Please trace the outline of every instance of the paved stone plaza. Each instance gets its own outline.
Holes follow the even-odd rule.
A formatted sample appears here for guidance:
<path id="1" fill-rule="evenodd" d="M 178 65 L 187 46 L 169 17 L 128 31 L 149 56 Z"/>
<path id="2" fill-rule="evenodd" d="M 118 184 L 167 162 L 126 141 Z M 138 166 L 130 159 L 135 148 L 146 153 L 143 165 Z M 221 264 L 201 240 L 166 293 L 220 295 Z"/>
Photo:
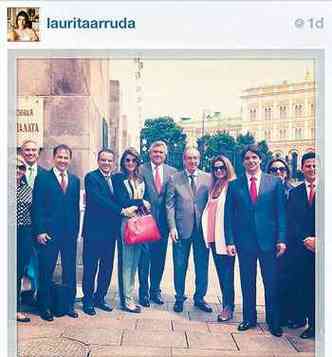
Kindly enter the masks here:
<path id="1" fill-rule="evenodd" d="M 303 340 L 298 337 L 302 330 L 292 330 L 284 329 L 284 337 L 276 338 L 269 333 L 264 322 L 264 300 L 260 277 L 258 283 L 258 323 L 257 328 L 244 332 L 237 332 L 237 325 L 241 320 L 241 295 L 239 285 L 238 271 L 236 271 L 236 309 L 234 318 L 231 322 L 223 323 L 216 322 L 220 298 L 218 282 L 212 260 L 210 266 L 210 282 L 209 291 L 206 299 L 213 307 L 213 313 L 204 313 L 193 306 L 192 301 L 194 278 L 192 269 L 188 271 L 187 280 L 187 294 L 189 298 L 186 302 L 184 312 L 180 314 L 173 312 L 174 295 L 173 297 L 171 249 L 169 246 L 167 266 L 162 286 L 163 296 L 167 302 L 161 306 L 152 304 L 150 308 L 144 308 L 141 314 L 132 314 L 120 310 L 116 293 L 116 280 L 117 272 L 115 268 L 109 295 L 107 300 L 116 308 L 109 313 L 96 309 L 98 315 L 91 317 L 83 313 L 81 303 L 77 302 L 77 308 L 80 315 L 78 319 L 67 317 L 58 318 L 51 322 L 46 322 L 40 319 L 38 315 L 31 314 L 32 323 L 28 324 L 18 323 L 18 355 L 22 357 L 124 357 L 211 357 L 218 356 L 229 357 L 233 356 L 244 357 L 314 357 L 314 340 Z"/>

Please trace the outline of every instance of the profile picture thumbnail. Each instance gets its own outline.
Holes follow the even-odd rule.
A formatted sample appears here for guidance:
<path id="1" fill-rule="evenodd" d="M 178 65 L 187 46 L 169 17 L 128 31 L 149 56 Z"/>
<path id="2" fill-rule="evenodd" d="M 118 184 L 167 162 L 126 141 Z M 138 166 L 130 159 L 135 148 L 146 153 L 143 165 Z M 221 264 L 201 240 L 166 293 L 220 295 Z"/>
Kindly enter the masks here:
<path id="1" fill-rule="evenodd" d="M 22 7 L 14 8 L 10 7 L 12 8 L 7 8 L 7 40 L 13 42 L 32 42 L 39 41 L 40 38 L 39 33 L 40 32 L 39 25 L 39 8 L 31 7 Z"/>

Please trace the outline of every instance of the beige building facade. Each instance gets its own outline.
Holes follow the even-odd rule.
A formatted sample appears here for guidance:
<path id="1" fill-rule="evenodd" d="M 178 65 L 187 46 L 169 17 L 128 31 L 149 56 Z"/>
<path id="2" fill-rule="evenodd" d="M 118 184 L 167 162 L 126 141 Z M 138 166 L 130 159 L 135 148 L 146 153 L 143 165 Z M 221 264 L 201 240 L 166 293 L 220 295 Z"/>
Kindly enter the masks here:
<path id="1" fill-rule="evenodd" d="M 89 171 L 96 167 L 96 153 L 103 147 L 110 147 L 117 153 L 119 147 L 117 138 L 120 118 L 119 101 L 119 81 L 109 81 L 110 63 L 109 59 L 78 59 L 74 58 L 52 59 L 30 59 L 18 59 L 17 64 L 17 104 L 21 96 L 33 102 L 38 98 L 42 99 L 43 107 L 41 112 L 43 127 L 39 134 L 43 137 L 39 140 L 43 143 L 40 164 L 48 169 L 52 163 L 52 151 L 55 146 L 62 143 L 69 145 L 73 150 L 72 171 L 81 178 Z M 21 133 L 17 132 L 18 142 Z"/>
<path id="2" fill-rule="evenodd" d="M 315 82 L 308 77 L 303 82 L 291 83 L 285 81 L 281 84 L 275 85 L 264 86 L 246 89 L 241 97 L 242 103 L 242 133 L 249 131 L 258 141 L 262 140 L 266 140 L 270 149 L 274 155 L 289 159 L 294 156 L 298 157 L 302 156 L 305 152 L 315 149 L 316 93 Z"/>
<path id="3" fill-rule="evenodd" d="M 240 116 L 232 117 L 223 116 L 220 112 L 215 112 L 207 114 L 203 113 L 202 117 L 192 118 L 180 118 L 176 123 L 181 127 L 182 127 L 187 136 L 187 145 L 195 145 L 197 138 L 207 134 L 211 135 L 215 134 L 219 132 L 225 132 L 235 137 L 241 134 L 242 128 L 242 121 Z"/>

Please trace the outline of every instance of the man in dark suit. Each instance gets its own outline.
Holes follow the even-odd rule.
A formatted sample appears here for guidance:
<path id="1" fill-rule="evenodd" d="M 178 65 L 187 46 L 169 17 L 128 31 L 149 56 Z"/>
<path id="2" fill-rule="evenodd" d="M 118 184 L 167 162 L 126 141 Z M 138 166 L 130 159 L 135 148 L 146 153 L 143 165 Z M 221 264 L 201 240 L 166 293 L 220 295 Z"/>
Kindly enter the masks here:
<path id="1" fill-rule="evenodd" d="M 170 178 L 166 196 L 166 200 L 167 218 L 170 231 L 170 236 L 173 242 L 174 283 L 176 294 L 176 301 L 173 308 L 174 312 L 182 312 L 185 299 L 185 281 L 191 245 L 193 245 L 193 249 L 195 269 L 195 284 L 194 305 L 203 311 L 208 312 L 212 312 L 211 308 L 204 300 L 208 285 L 208 271 L 209 251 L 206 247 L 202 234 L 201 219 L 202 213 L 207 202 L 209 188 L 211 184 L 211 179 L 210 175 L 198 169 L 200 158 L 200 154 L 196 148 L 187 148 L 183 155 L 184 170 L 175 174 Z"/>
<path id="2" fill-rule="evenodd" d="M 52 282 L 52 278 L 59 253 L 61 254 L 62 276 L 62 281 L 68 288 L 68 301 L 69 307 L 67 313 L 69 317 L 77 318 L 78 315 L 74 308 L 74 304 L 76 292 L 76 261 L 77 239 L 79 228 L 79 213 L 80 183 L 78 178 L 67 171 L 72 157 L 72 151 L 67 145 L 61 144 L 54 148 L 53 153 L 53 157 L 54 167 L 49 171 L 36 177 L 33 193 L 32 213 L 33 223 L 33 230 L 36 236 L 38 246 L 40 265 L 40 283 L 38 291 L 38 300 L 41 318 L 48 321 L 52 321 L 53 317 L 50 307 L 50 290 Z"/>
<path id="3" fill-rule="evenodd" d="M 85 180 L 86 205 L 82 237 L 84 238 L 83 255 L 83 311 L 89 315 L 96 315 L 95 307 L 99 308 L 105 311 L 112 311 L 112 306 L 106 303 L 105 300 L 112 276 L 114 256 L 116 240 L 120 224 L 120 217 L 121 207 L 117 204 L 115 200 L 111 174 L 115 167 L 114 154 L 110 149 L 102 149 L 97 156 L 98 169 L 90 172 L 86 175 Z M 95 279 L 98 266 L 99 265 L 96 291 L 95 288 Z"/>
<path id="4" fill-rule="evenodd" d="M 288 214 L 291 223 L 289 229 L 290 238 L 294 244 L 294 258 L 293 256 L 295 274 L 294 279 L 294 287 L 296 299 L 294 303 L 294 309 L 297 315 L 295 320 L 301 321 L 303 317 L 308 320 L 308 328 L 299 336 L 305 339 L 315 336 L 315 244 L 316 240 L 315 221 L 315 193 L 317 188 L 315 152 L 309 152 L 303 155 L 301 162 L 301 166 L 305 181 L 301 184 L 291 190 L 289 198 Z"/>
<path id="5" fill-rule="evenodd" d="M 277 257 L 282 255 L 286 249 L 286 225 L 285 198 L 281 179 L 261 172 L 261 155 L 257 145 L 253 144 L 248 146 L 243 150 L 242 157 L 245 174 L 230 183 L 226 198 L 225 211 L 225 237 L 228 254 L 233 256 L 238 253 L 243 301 L 243 319 L 238 328 L 242 332 L 256 325 L 257 316 L 256 305 L 256 279 L 257 261 L 259 259 L 265 292 L 266 321 L 272 334 L 279 337 L 283 334 L 280 325 L 276 290 L 277 266 Z"/>
<path id="6" fill-rule="evenodd" d="M 36 176 L 42 174 L 47 171 L 39 165 L 38 166 L 38 162 L 40 151 L 39 145 L 33 139 L 28 139 L 23 142 L 20 148 L 20 152 L 25 161 L 27 165 L 27 169 L 25 175 L 26 181 L 31 188 L 33 188 Z M 39 281 L 38 277 L 39 273 L 38 265 L 38 256 L 34 247 L 31 257 L 30 262 L 25 273 L 24 279 L 28 278 L 31 282 L 31 290 L 24 291 L 22 294 L 22 302 L 29 305 L 36 305 L 35 296 L 36 292 L 38 288 Z"/>
<path id="7" fill-rule="evenodd" d="M 151 206 L 151 212 L 156 221 L 162 237 L 161 241 L 146 244 L 146 248 L 142 252 L 139 265 L 139 299 L 141 306 L 150 307 L 149 298 L 155 303 L 160 305 L 164 303 L 161 297 L 161 292 L 160 285 L 164 270 L 167 249 L 168 237 L 169 232 L 167 223 L 165 202 L 166 190 L 166 186 L 170 177 L 175 174 L 177 170 L 165 163 L 167 152 L 167 145 L 162 141 L 157 141 L 151 144 L 149 151 L 149 155 L 151 162 L 145 164 L 140 167 L 140 173 L 145 180 L 147 192 Z"/>

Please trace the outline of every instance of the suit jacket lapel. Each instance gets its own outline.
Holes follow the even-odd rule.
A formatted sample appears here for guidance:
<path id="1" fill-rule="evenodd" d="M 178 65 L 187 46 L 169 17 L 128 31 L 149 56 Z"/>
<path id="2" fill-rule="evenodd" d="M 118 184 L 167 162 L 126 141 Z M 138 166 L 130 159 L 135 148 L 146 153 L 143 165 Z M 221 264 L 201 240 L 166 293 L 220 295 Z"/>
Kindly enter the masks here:
<path id="1" fill-rule="evenodd" d="M 56 175 L 55 174 L 53 169 L 51 169 L 52 178 L 54 182 L 55 185 L 59 191 L 63 194 L 64 194 L 64 193 L 61 187 Z M 69 187 L 69 183 L 68 181 L 68 185 Z M 68 180 L 69 182 L 69 177 Z"/>
<path id="2" fill-rule="evenodd" d="M 243 193 L 245 197 L 246 197 L 248 201 L 251 205 L 253 204 L 251 200 L 250 192 L 249 192 L 247 176 L 245 174 L 239 179 L 241 180 L 241 184 L 240 185 L 242 188 Z"/>
<path id="3" fill-rule="evenodd" d="M 182 181 L 184 185 L 187 189 L 188 192 L 191 197 L 193 197 L 193 193 L 191 188 L 190 185 L 188 177 L 186 171 L 183 171 L 182 174 Z"/>
<path id="4" fill-rule="evenodd" d="M 265 190 L 266 189 L 267 179 L 266 175 L 263 172 L 261 175 L 260 185 L 258 191 L 257 201 L 256 202 L 258 201 Z"/>
<path id="5" fill-rule="evenodd" d="M 106 179 L 103 175 L 99 169 L 97 169 L 96 171 L 97 176 L 101 183 L 109 193 L 111 193 L 109 185 Z M 112 183 L 113 185 L 113 182 Z"/>

